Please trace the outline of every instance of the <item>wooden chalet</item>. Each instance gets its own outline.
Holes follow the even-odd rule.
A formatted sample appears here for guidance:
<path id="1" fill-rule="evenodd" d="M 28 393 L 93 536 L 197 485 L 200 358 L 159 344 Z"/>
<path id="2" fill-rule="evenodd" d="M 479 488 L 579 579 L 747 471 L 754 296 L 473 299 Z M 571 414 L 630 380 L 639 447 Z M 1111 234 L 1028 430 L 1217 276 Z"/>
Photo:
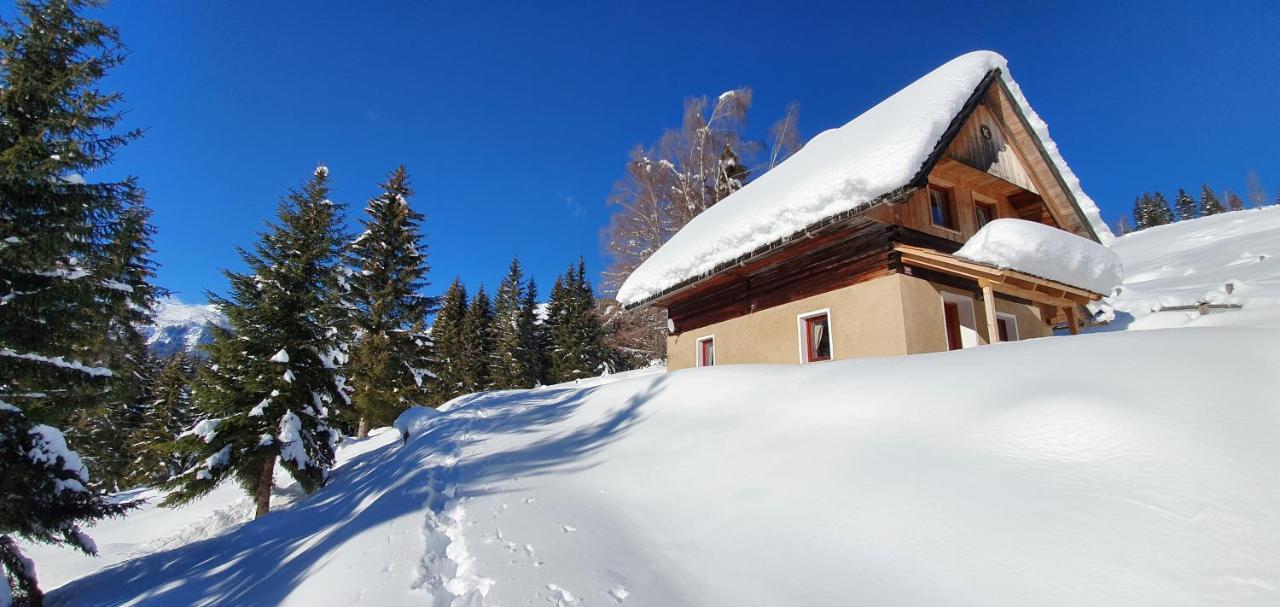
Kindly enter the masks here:
<path id="1" fill-rule="evenodd" d="M 775 239 L 627 302 L 628 307 L 659 306 L 669 315 L 669 369 L 728 363 L 804 363 L 844 358 L 935 352 L 1051 335 L 1055 324 L 1064 323 L 1077 333 L 1080 307 L 1102 295 L 1010 269 L 1000 269 L 954 257 L 953 253 L 984 224 L 998 218 L 1018 218 L 1049 225 L 1095 241 L 1111 236 L 1061 158 L 1016 88 L 998 54 L 967 55 L 965 69 L 977 71 L 965 82 L 952 71 L 943 74 L 966 85 L 968 94 L 908 180 L 869 200 L 851 202 L 852 208 L 824 217 L 789 235 Z M 750 184 L 712 208 L 728 218 L 736 198 L 754 186 Z M 808 147 L 786 162 L 821 163 L 823 157 L 799 159 Z M 941 86 L 912 85 L 924 91 L 938 90 Z M 936 78 L 949 64 L 920 80 Z M 695 233 L 715 227 L 709 224 L 692 229 Z"/>

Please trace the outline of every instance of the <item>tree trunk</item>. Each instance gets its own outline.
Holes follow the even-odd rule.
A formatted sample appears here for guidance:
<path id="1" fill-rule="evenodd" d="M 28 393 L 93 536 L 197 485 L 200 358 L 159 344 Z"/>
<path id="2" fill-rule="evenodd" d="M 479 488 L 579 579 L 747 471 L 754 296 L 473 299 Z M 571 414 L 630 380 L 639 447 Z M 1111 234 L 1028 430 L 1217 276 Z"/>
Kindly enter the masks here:
<path id="1" fill-rule="evenodd" d="M 260 517 L 268 513 L 270 508 L 270 499 L 273 483 L 275 456 L 264 458 L 262 473 L 257 489 L 255 498 L 256 502 L 256 509 L 255 518 Z"/>
<path id="2" fill-rule="evenodd" d="M 365 439 L 368 437 L 369 429 L 369 423 L 365 417 L 360 417 L 358 425 L 357 439 Z"/>

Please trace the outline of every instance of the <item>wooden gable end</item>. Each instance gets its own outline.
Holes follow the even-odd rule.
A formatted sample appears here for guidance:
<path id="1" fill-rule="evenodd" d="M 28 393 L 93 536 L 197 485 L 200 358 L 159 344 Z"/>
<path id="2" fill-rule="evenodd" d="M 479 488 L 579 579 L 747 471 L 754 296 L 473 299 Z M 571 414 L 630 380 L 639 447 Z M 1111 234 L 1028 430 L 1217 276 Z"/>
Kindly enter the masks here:
<path id="1" fill-rule="evenodd" d="M 985 105 L 979 105 L 969 116 L 946 151 L 944 155 L 1034 193 L 1040 193 L 1030 176 L 1030 172 L 1010 141 L 1005 128 Z"/>
<path id="2" fill-rule="evenodd" d="M 996 79 L 988 88 L 979 106 L 987 111 L 1004 128 L 1008 143 L 1022 164 L 1037 193 L 1043 198 L 1047 210 L 1051 213 L 1054 225 L 1072 233 L 1096 241 L 1100 241 L 1057 168 L 1050 159 L 1039 138 L 1032 129 L 1002 79 Z"/>

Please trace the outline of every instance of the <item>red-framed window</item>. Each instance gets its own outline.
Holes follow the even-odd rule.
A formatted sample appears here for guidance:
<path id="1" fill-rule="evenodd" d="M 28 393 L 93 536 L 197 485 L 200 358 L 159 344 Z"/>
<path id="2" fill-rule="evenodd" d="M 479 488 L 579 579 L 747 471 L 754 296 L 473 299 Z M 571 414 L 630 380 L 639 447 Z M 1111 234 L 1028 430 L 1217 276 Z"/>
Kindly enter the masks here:
<path id="1" fill-rule="evenodd" d="M 933 225 L 952 230 L 956 229 L 953 201 L 953 197 L 949 189 L 931 184 L 928 188 L 930 211 L 930 219 Z"/>
<path id="2" fill-rule="evenodd" d="M 963 344 L 961 336 L 961 323 L 959 305 L 957 302 L 949 301 L 943 301 L 946 334 L 948 350 L 958 350 L 963 348 Z"/>
<path id="3" fill-rule="evenodd" d="M 806 357 L 806 362 L 813 362 L 830 360 L 832 355 L 832 341 L 829 318 L 826 312 L 803 318 L 803 334 Z"/>
<path id="4" fill-rule="evenodd" d="M 705 337 L 697 340 L 697 366 L 714 366 L 715 362 L 715 341 L 714 337 Z"/>

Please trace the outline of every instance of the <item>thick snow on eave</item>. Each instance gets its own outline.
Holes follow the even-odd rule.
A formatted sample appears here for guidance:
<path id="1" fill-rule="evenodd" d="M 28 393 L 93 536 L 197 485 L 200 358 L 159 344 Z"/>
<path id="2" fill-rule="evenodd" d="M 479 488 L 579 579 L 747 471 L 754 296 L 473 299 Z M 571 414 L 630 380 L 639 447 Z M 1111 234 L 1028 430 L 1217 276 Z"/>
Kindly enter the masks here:
<path id="1" fill-rule="evenodd" d="M 1066 164 L 1048 134 L 1047 126 L 1028 104 L 1020 88 L 1009 75 L 1005 59 L 992 51 L 975 51 L 949 61 L 841 127 L 818 134 L 795 155 L 691 221 L 630 275 L 617 294 L 624 306 L 644 301 L 679 283 L 713 270 L 716 266 L 798 232 L 826 218 L 862 207 L 911 182 L 965 103 L 992 69 L 1001 69 L 1005 83 L 1104 245 L 1113 239 L 1092 200 L 1081 190 L 1078 179 Z"/>
<path id="2" fill-rule="evenodd" d="M 968 240 L 954 256 L 1005 269 L 1010 269 L 1103 295 L 1109 294 L 1123 279 L 1123 269 L 1119 256 L 1109 248 L 1091 240 L 1051 226 L 1019 219 L 1005 218 L 990 222 Z"/>

